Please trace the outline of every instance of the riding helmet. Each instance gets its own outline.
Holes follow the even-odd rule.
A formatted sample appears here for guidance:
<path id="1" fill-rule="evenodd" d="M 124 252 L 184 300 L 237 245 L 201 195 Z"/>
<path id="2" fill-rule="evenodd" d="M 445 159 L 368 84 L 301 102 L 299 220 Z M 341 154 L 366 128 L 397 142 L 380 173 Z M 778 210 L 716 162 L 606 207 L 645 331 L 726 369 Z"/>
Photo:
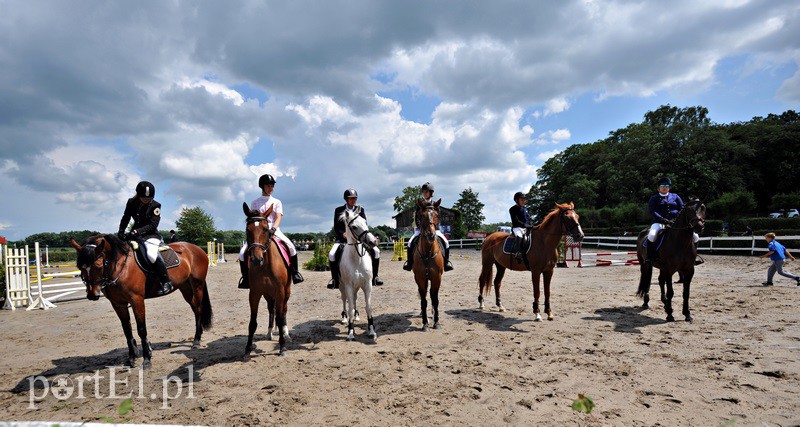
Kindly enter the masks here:
<path id="1" fill-rule="evenodd" d="M 434 186 L 432 183 L 428 182 L 427 182 L 423 184 L 421 188 L 421 191 L 430 191 L 432 194 L 434 191 Z"/>
<path id="2" fill-rule="evenodd" d="M 514 202 L 518 202 L 517 201 L 522 198 L 526 198 L 526 196 L 524 193 L 520 192 L 516 192 L 514 195 Z"/>
<path id="3" fill-rule="evenodd" d="M 346 200 L 351 197 L 353 197 L 357 198 L 358 196 L 356 189 L 350 188 L 346 190 L 345 189 L 343 196 L 344 199 Z"/>
<path id="4" fill-rule="evenodd" d="M 671 187 L 671 182 L 670 178 L 666 177 L 662 177 L 658 180 L 657 185 L 670 185 Z"/>
<path id="5" fill-rule="evenodd" d="M 142 181 L 137 184 L 136 189 L 136 193 L 138 197 L 154 198 L 155 193 L 155 188 L 153 184 L 147 181 Z"/>
<path id="6" fill-rule="evenodd" d="M 275 184 L 275 180 L 273 176 L 269 174 L 263 174 L 259 179 L 259 188 L 263 188 L 264 185 L 271 184 Z"/>

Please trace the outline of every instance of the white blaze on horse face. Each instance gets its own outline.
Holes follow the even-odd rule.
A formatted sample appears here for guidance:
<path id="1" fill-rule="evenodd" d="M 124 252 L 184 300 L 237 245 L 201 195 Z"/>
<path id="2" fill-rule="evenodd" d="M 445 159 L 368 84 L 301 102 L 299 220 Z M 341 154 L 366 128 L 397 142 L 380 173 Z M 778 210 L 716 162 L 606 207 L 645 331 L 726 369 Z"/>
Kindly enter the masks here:
<path id="1" fill-rule="evenodd" d="M 255 223 L 254 221 L 254 226 L 257 227 L 258 227 L 260 223 L 261 222 L 257 221 Z"/>

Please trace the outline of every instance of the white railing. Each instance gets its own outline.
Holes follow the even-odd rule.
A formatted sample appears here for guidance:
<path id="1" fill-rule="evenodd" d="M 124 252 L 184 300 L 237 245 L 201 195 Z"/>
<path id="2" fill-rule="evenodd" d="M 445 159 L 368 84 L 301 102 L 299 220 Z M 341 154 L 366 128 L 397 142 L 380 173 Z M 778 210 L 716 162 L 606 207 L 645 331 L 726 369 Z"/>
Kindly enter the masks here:
<path id="1" fill-rule="evenodd" d="M 698 246 L 700 252 L 709 252 L 722 253 L 726 252 L 739 253 L 744 253 L 748 252 L 752 255 L 759 252 L 767 252 L 765 240 L 761 236 L 733 237 L 715 237 L 701 237 Z M 606 249 L 610 248 L 619 249 L 625 249 L 636 248 L 637 236 L 586 236 L 582 242 L 582 248 L 592 247 Z M 800 241 L 800 236 L 780 236 L 779 239 L 784 242 L 791 241 Z M 724 242 L 743 242 L 732 247 Z"/>

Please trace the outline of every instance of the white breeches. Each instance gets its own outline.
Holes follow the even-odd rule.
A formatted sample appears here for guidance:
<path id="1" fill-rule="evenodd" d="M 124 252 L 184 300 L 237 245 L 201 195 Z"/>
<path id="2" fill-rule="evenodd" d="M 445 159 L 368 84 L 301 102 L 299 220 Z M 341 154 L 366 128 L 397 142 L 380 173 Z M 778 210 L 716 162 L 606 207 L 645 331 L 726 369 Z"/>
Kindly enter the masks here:
<path id="1" fill-rule="evenodd" d="M 146 251 L 148 259 L 150 263 L 154 263 L 158 255 L 158 250 L 161 243 L 161 239 L 157 238 L 150 238 L 144 241 Z"/>
<path id="2" fill-rule="evenodd" d="M 341 244 L 342 243 L 334 243 L 329 253 L 329 261 L 332 261 L 331 262 L 335 261 L 335 254 Z M 380 259 L 380 248 L 376 246 L 373 250 L 374 255 L 375 259 Z"/>
<path id="3" fill-rule="evenodd" d="M 280 230 L 281 229 L 276 229 L 275 234 L 273 234 L 286 244 L 289 249 L 290 256 L 296 255 L 296 249 L 294 245 Z M 240 262 L 245 260 L 245 255 L 247 251 L 248 246 L 246 242 L 241 248 L 239 254 L 239 258 Z"/>
<path id="4" fill-rule="evenodd" d="M 445 236 L 440 230 L 436 230 L 436 235 L 442 239 L 445 243 L 445 247 L 449 249 L 449 242 L 447 238 Z M 409 239 L 408 246 L 410 248 L 412 241 L 419 236 L 421 230 L 417 229 L 414 233 L 412 237 Z"/>
<path id="5" fill-rule="evenodd" d="M 519 238 L 523 237 L 525 233 L 525 228 L 519 227 L 512 228 L 512 234 Z"/>
<path id="6" fill-rule="evenodd" d="M 654 242 L 656 238 L 658 232 L 666 226 L 661 223 L 653 223 L 650 228 L 648 234 L 647 239 L 652 242 Z M 693 243 L 699 243 L 699 237 L 697 233 L 693 233 Z"/>

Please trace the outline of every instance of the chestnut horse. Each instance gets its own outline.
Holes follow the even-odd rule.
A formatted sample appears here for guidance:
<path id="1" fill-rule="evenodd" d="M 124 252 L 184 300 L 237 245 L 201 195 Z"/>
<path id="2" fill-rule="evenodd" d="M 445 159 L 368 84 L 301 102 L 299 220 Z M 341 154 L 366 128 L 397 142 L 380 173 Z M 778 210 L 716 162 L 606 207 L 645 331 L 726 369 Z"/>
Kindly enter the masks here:
<path id="1" fill-rule="evenodd" d="M 436 237 L 436 230 L 439 225 L 439 207 L 441 199 L 433 203 L 426 202 L 420 199 L 417 208 L 417 218 L 420 218 L 418 242 L 414 253 L 408 256 L 414 256 L 413 271 L 421 301 L 421 315 L 423 323 L 423 330 L 428 332 L 427 302 L 428 282 L 430 282 L 430 294 L 434 318 L 434 329 L 442 329 L 439 320 L 439 291 L 444 270 L 444 262 L 443 249 L 439 241 Z"/>
<path id="2" fill-rule="evenodd" d="M 269 329 L 267 337 L 271 341 L 276 320 L 279 333 L 280 355 L 286 355 L 286 342 L 291 340 L 289 335 L 286 317 L 289 297 L 291 292 L 291 276 L 281 255 L 272 238 L 274 233 L 269 227 L 267 218 L 273 210 L 273 206 L 268 207 L 267 212 L 251 211 L 246 203 L 243 203 L 243 211 L 247 218 L 246 235 L 248 246 L 245 259 L 249 264 L 248 275 L 250 286 L 249 297 L 250 313 L 249 334 L 244 357 L 248 357 L 254 348 L 253 340 L 257 325 L 257 318 L 259 303 L 262 297 L 267 301 L 269 314 Z"/>
<path id="3" fill-rule="evenodd" d="M 90 236 L 83 246 L 72 240 L 71 244 L 78 251 L 77 264 L 86 288 L 88 299 L 95 301 L 103 294 L 110 301 L 121 323 L 128 345 L 128 355 L 127 366 L 133 367 L 138 356 L 138 348 L 132 332 L 128 307 L 132 308 L 142 346 L 143 358 L 143 368 L 147 368 L 151 365 L 152 350 L 147 335 L 145 308 L 145 299 L 151 297 L 145 293 L 146 277 L 134 259 L 134 251 L 131 245 L 112 234 Z M 191 306 L 195 319 L 195 334 L 192 349 L 198 348 L 203 330 L 207 330 L 211 327 L 213 315 L 206 282 L 208 263 L 207 254 L 198 246 L 184 242 L 168 244 L 180 257 L 180 264 L 168 270 L 174 289 L 179 289 L 184 298 Z"/>
<path id="4" fill-rule="evenodd" d="M 567 204 L 556 204 L 556 208 L 546 216 L 541 223 L 527 230 L 531 243 L 523 261 L 519 261 L 513 256 L 503 252 L 504 241 L 510 234 L 503 232 L 495 232 L 486 238 L 482 246 L 482 268 L 479 278 L 479 295 L 478 299 L 481 311 L 485 308 L 484 301 L 484 295 L 488 296 L 491 289 L 493 266 L 497 266 L 497 275 L 494 280 L 494 286 L 497 306 L 501 312 L 506 310 L 501 303 L 500 288 L 506 269 L 518 271 L 531 271 L 534 296 L 533 311 L 536 321 L 542 321 L 539 308 L 539 301 L 540 295 L 539 282 L 540 274 L 544 279 L 545 311 L 548 316 L 548 320 L 553 320 L 554 316 L 550 306 L 550 286 L 554 268 L 557 262 L 558 254 L 557 248 L 564 234 L 570 234 L 576 242 L 582 240 L 584 236 L 579 223 L 579 217 L 575 212 L 573 203 Z"/>
<path id="5" fill-rule="evenodd" d="M 649 242 L 646 249 L 643 244 L 647 237 L 648 229 L 643 230 L 640 234 L 637 241 L 637 255 L 640 265 L 640 282 L 636 295 L 643 298 L 643 309 L 649 308 L 649 292 L 652 277 L 653 267 L 659 268 L 660 272 L 658 278 L 661 294 L 661 300 L 664 305 L 668 322 L 674 321 L 672 303 L 674 294 L 672 278 L 675 272 L 681 272 L 683 281 L 683 306 L 682 313 L 688 323 L 693 321 L 689 307 L 689 303 L 691 283 L 695 270 L 695 260 L 697 256 L 697 250 L 693 241 L 693 233 L 702 233 L 704 226 L 706 206 L 698 200 L 692 200 L 685 204 L 672 225 L 668 226 L 664 232 L 663 239 L 660 245 Z M 654 245 L 658 255 L 651 265 L 646 262 L 646 251 L 651 249 Z"/>

